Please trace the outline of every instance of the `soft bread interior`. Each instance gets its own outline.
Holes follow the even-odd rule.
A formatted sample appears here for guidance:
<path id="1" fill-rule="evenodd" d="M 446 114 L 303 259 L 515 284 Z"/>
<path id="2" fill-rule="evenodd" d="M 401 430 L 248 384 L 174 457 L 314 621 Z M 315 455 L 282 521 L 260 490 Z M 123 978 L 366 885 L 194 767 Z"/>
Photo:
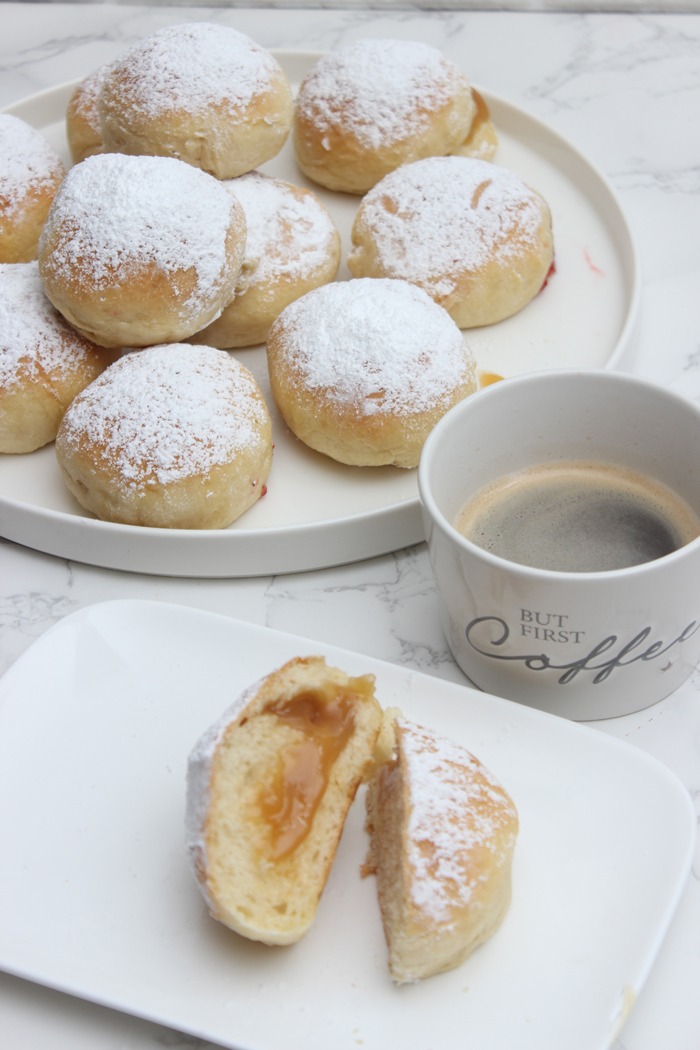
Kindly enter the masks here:
<path id="1" fill-rule="evenodd" d="M 403 718 L 397 709 L 382 710 L 375 697 L 373 675 L 352 678 L 320 657 L 295 658 L 253 686 L 200 738 L 189 759 L 187 809 L 188 843 L 194 870 L 212 916 L 244 937 L 278 946 L 297 942 L 313 923 L 349 809 L 361 783 L 367 782 L 366 803 L 369 849 L 363 874 L 375 874 L 379 905 L 388 951 L 389 974 L 396 985 L 415 982 L 458 966 L 499 928 L 510 904 L 513 854 L 519 826 L 516 807 L 506 790 L 474 755 L 447 738 Z"/>
<path id="2" fill-rule="evenodd" d="M 347 814 L 359 786 L 373 768 L 375 746 L 382 722 L 382 711 L 374 696 L 374 676 L 350 677 L 318 657 L 296 658 L 263 680 L 193 749 L 188 768 L 188 845 L 196 874 L 213 917 L 245 937 L 271 944 L 290 944 L 300 939 L 312 923 L 332 864 Z"/>

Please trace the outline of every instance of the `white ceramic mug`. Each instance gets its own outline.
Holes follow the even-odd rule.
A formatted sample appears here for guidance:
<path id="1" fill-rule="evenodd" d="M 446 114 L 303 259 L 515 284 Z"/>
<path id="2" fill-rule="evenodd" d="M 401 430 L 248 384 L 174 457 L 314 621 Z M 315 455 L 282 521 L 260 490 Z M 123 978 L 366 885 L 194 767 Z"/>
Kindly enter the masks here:
<path id="1" fill-rule="evenodd" d="M 527 567 L 492 554 L 466 539 L 453 525 L 464 502 L 497 477 L 546 461 L 607 460 L 656 478 L 675 491 L 700 515 L 700 407 L 651 382 L 623 373 L 604 371 L 538 372 L 501 381 L 471 396 L 447 413 L 426 441 L 419 468 L 419 491 L 427 541 L 441 603 L 444 633 L 456 661 L 471 681 L 488 692 L 574 719 L 599 719 L 637 711 L 667 696 L 686 679 L 700 658 L 700 538 L 662 557 L 631 567 L 599 572 L 561 572 Z"/>

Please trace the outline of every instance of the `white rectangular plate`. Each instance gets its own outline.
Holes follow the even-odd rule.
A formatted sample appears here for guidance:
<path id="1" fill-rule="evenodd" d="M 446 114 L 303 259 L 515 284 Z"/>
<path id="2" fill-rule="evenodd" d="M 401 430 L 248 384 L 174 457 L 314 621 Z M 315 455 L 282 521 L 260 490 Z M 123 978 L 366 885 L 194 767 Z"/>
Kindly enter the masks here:
<path id="1" fill-rule="evenodd" d="M 120 601 L 95 605 L 65 619 L 33 645 L 0 682 L 0 967 L 19 976 L 233 1047 L 254 1050 L 347 1050 L 399 1046 L 404 1050 L 455 1050 L 467 1045 L 492 1050 L 599 1050 L 609 1045 L 648 974 L 689 871 L 695 831 L 694 813 L 684 788 L 664 766 L 637 749 L 584 726 L 376 660 L 271 630 L 163 603 Z M 314 927 L 298 946 L 276 949 L 246 942 L 209 918 L 185 859 L 183 828 L 186 760 L 192 744 L 241 689 L 293 656 L 318 653 L 352 674 L 375 673 L 379 701 L 462 742 L 491 768 L 516 800 L 521 819 L 511 908 L 501 929 L 458 970 L 397 990 L 390 983 L 373 879 L 359 877 L 366 850 L 361 796 L 354 804 Z"/>

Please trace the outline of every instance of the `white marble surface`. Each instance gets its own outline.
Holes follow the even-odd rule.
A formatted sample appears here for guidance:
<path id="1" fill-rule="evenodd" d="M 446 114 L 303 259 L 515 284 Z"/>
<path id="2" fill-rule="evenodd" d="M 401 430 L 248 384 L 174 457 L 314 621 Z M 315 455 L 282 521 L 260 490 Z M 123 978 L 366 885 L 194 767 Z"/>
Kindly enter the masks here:
<path id="1" fill-rule="evenodd" d="M 321 49 L 365 35 L 394 35 L 431 41 L 460 62 L 475 81 L 521 105 L 562 132 L 606 173 L 619 194 L 635 233 L 644 271 L 642 326 L 635 371 L 695 399 L 700 398 L 700 252 L 697 235 L 700 225 L 700 14 L 610 14 L 462 12 L 278 10 L 207 8 L 1 3 L 0 8 L 0 108 L 40 89 L 83 75 L 115 55 L 127 43 L 160 25 L 193 17 L 233 24 L 269 47 Z M 329 642 L 456 681 L 462 680 L 447 652 L 437 621 L 435 594 L 426 550 L 421 546 L 360 564 L 297 575 L 238 580 L 187 580 L 138 576 L 71 563 L 0 540 L 0 674 L 50 625 L 81 606 L 112 598 L 144 598 L 175 602 L 228 615 Z M 199 1041 L 4 975 L 0 977 L 0 1045 L 22 1050 L 151 1050 L 164 1046 L 203 1046 Z M 694 869 L 658 959 L 614 1050 L 698 1050 L 700 1036 L 700 853 L 696 853 Z M 700 811 L 700 676 L 697 672 L 674 696 L 644 712 L 595 725 L 599 731 L 623 738 L 661 759 L 679 776 Z"/>

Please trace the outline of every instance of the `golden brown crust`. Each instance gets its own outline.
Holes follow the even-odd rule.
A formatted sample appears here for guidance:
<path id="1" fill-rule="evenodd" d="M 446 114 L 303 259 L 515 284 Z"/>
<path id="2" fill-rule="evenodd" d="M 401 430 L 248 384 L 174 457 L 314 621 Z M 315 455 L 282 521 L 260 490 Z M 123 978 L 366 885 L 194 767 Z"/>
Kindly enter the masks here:
<path id="1" fill-rule="evenodd" d="M 384 175 L 403 164 L 428 156 L 450 154 L 466 140 L 477 109 L 467 77 L 436 49 L 422 43 L 397 40 L 364 39 L 325 55 L 312 67 L 299 88 L 294 115 L 294 144 L 298 165 L 307 177 L 331 190 L 362 194 L 378 182 Z"/>
<path id="2" fill-rule="evenodd" d="M 497 152 L 498 146 L 498 132 L 492 119 L 488 105 L 482 95 L 476 89 L 472 88 L 472 95 L 476 108 L 476 112 L 469 132 L 463 142 L 451 152 L 455 155 L 467 156 L 487 161 L 493 160 Z"/>
<path id="3" fill-rule="evenodd" d="M 102 134 L 106 149 L 118 152 L 175 157 L 222 179 L 233 178 L 262 164 L 278 154 L 290 133 L 293 106 L 290 85 L 282 68 L 272 55 L 245 35 L 229 27 L 200 22 L 166 27 L 141 40 L 112 65 L 101 88 L 99 105 Z"/>
<path id="4" fill-rule="evenodd" d="M 542 289 L 553 265 L 554 249 L 551 215 L 545 199 L 511 172 L 478 158 L 454 156 L 419 160 L 388 175 L 363 198 L 354 221 L 348 267 L 355 277 L 394 277 L 414 282 L 445 308 L 461 329 L 497 323 L 523 309 Z"/>
<path id="5" fill-rule="evenodd" d="M 87 157 L 102 152 L 104 148 L 99 111 L 99 95 L 107 68 L 105 65 L 87 76 L 76 86 L 71 94 L 66 111 L 66 138 L 73 163 L 78 163 Z"/>
<path id="6" fill-rule="evenodd" d="M 56 456 L 67 487 L 82 506 L 104 520 L 133 525 L 163 528 L 200 529 L 225 528 L 263 496 L 272 456 L 271 424 L 266 404 L 251 373 L 222 350 L 175 344 L 135 352 L 120 359 L 74 400 L 63 418 L 56 440 Z"/>
<path id="7" fill-rule="evenodd" d="M 51 208 L 39 245 L 39 268 L 45 291 L 52 303 L 77 330 L 100 345 L 115 347 L 139 347 L 182 340 L 211 322 L 230 301 L 243 258 L 245 243 L 245 218 L 239 205 L 215 178 L 170 158 L 97 154 L 70 170 Z"/>
<path id="8" fill-rule="evenodd" d="M 511 900 L 512 859 L 518 830 L 518 814 L 512 799 L 482 763 L 466 750 L 435 733 L 402 718 L 396 724 L 396 754 L 393 761 L 381 767 L 367 794 L 367 827 L 371 837 L 366 871 L 376 874 L 378 895 L 387 944 L 389 969 L 395 984 L 415 982 L 459 965 L 500 926 Z"/>
<path id="9" fill-rule="evenodd" d="M 114 360 L 115 354 L 85 340 L 66 323 L 44 296 L 35 262 L 0 265 L 0 453 L 29 453 L 53 441 L 64 413 L 76 395 L 101 373 Z"/>
<path id="10" fill-rule="evenodd" d="M 216 320 L 191 338 L 192 342 L 226 348 L 249 347 L 266 341 L 272 323 L 286 306 L 307 292 L 336 278 L 340 260 L 340 238 L 329 213 L 315 194 L 309 190 L 254 172 L 224 183 L 243 208 L 246 217 L 247 235 L 245 253 L 233 300 Z"/>
<path id="11" fill-rule="evenodd" d="M 421 290 L 403 281 L 365 279 L 331 284 L 314 290 L 284 309 L 272 327 L 267 345 L 268 365 L 273 397 L 287 425 L 300 440 L 317 451 L 347 465 L 416 467 L 426 436 L 448 409 L 475 390 L 474 363 L 460 333 L 447 314 Z"/>
<path id="12" fill-rule="evenodd" d="M 36 260 L 39 238 L 55 195 L 65 176 L 65 167 L 60 158 L 40 133 L 23 120 L 10 114 L 0 114 L 0 263 L 22 263 Z"/>

